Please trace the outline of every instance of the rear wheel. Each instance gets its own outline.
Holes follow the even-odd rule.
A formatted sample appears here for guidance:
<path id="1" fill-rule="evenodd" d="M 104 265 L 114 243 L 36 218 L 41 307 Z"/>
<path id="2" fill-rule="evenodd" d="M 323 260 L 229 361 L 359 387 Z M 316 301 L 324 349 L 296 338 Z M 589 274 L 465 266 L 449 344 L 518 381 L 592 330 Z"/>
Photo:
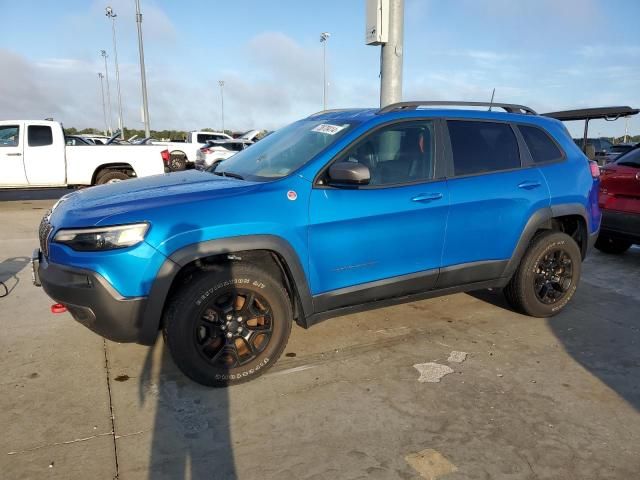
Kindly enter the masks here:
<path id="1" fill-rule="evenodd" d="M 253 266 L 235 263 L 220 266 L 218 271 L 200 273 L 182 288 L 172 300 L 164 317 L 164 338 L 174 360 L 182 372 L 196 382 L 208 386 L 219 387 L 241 383 L 258 377 L 274 364 L 286 347 L 292 324 L 292 313 L 289 299 L 280 282 L 265 272 Z"/>
<path id="2" fill-rule="evenodd" d="M 187 157 L 183 154 L 173 153 L 170 157 L 169 166 L 172 171 L 180 171 L 185 170 L 187 163 Z"/>
<path id="3" fill-rule="evenodd" d="M 555 231 L 545 231 L 538 233 L 534 237 L 517 270 L 504 291 L 506 297 L 509 303 L 517 310 L 528 315 L 538 317 L 548 317 L 558 313 L 568 304 L 575 292 L 581 275 L 581 254 L 577 243 L 567 234 Z"/>
<path id="4" fill-rule="evenodd" d="M 99 175 L 96 181 L 96 185 L 100 185 L 112 183 L 116 183 L 130 178 L 126 173 L 119 171 L 107 171 L 104 173 Z"/>
<path id="5" fill-rule="evenodd" d="M 613 238 L 606 234 L 601 233 L 596 240 L 595 247 L 599 250 L 605 253 L 614 254 L 621 254 L 627 251 L 631 246 L 632 242 L 627 241 Z"/>

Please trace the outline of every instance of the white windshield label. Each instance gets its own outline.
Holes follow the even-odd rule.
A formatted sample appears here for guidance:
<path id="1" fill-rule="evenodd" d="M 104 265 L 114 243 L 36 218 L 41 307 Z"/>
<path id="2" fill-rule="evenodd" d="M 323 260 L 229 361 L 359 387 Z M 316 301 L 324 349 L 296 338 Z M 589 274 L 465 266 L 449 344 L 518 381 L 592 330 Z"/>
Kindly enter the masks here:
<path id="1" fill-rule="evenodd" d="M 342 126 L 327 124 L 321 124 L 312 129 L 313 132 L 317 132 L 332 135 L 334 135 L 342 130 L 348 126 L 349 125 L 342 125 Z"/>

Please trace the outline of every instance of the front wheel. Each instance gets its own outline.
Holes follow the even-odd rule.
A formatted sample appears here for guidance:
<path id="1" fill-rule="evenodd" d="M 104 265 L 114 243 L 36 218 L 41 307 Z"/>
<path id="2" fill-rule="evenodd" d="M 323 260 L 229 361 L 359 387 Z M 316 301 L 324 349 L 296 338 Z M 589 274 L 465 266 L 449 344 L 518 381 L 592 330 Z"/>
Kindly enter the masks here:
<path id="1" fill-rule="evenodd" d="M 536 317 L 550 317 L 560 312 L 568 303 L 575 293 L 581 274 L 581 255 L 579 247 L 572 237 L 564 233 L 555 231 L 543 231 L 534 236 L 527 251 L 514 275 L 504 290 L 507 300 L 514 308 L 522 313 Z"/>
<path id="2" fill-rule="evenodd" d="M 171 301 L 164 318 L 164 338 L 174 360 L 182 372 L 196 382 L 208 386 L 219 387 L 241 383 L 258 377 L 274 364 L 286 347 L 292 324 L 292 313 L 290 301 L 281 283 L 265 272 L 253 266 L 237 263 L 219 265 L 218 271 L 201 272 L 182 288 Z"/>

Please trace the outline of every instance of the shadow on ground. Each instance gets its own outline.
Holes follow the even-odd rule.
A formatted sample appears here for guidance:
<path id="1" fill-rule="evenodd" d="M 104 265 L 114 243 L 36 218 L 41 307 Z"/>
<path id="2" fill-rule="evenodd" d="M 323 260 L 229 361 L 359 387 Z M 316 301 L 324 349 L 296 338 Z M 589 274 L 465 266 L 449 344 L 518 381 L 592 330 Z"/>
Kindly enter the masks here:
<path id="1" fill-rule="evenodd" d="M 234 480 L 236 476 L 233 448 L 230 431 L 229 405 L 228 390 L 207 388 L 193 383 L 177 369 L 160 338 L 154 347 L 149 350 L 139 382 L 140 402 L 143 407 L 150 401 L 156 401 L 156 407 L 148 468 L 148 479 L 196 479 L 200 478 Z M 159 372 L 154 383 L 150 378 L 154 359 L 159 359 Z M 160 348 L 163 352 L 154 352 Z"/>
<path id="2" fill-rule="evenodd" d="M 589 283 L 589 269 L 594 267 L 586 265 L 582 280 L 574 298 L 567 308 L 555 317 L 547 319 L 548 326 L 561 343 L 566 352 L 588 371 L 609 387 L 640 412 L 640 295 L 626 295 L 619 293 L 615 272 L 623 261 L 626 271 L 620 275 L 628 276 L 640 271 L 640 251 L 636 250 L 612 259 L 611 287 L 602 285 L 602 278 L 597 278 L 598 284 Z M 474 292 L 470 295 L 502 308 L 510 309 L 502 293 L 495 290 Z M 608 267 L 609 257 L 599 254 L 597 261 L 599 270 Z M 635 283 L 635 292 L 639 283 Z"/>
<path id="3" fill-rule="evenodd" d="M 68 193 L 72 192 L 73 190 L 65 188 L 41 188 L 39 189 L 0 189 L 0 201 L 10 201 L 33 200 L 54 200 L 59 198 Z"/>
<path id="4" fill-rule="evenodd" d="M 30 261 L 29 257 L 13 257 L 3 260 L 0 264 L 0 298 L 7 296 L 17 287 L 20 282 L 20 280 L 17 274 L 25 268 Z"/>

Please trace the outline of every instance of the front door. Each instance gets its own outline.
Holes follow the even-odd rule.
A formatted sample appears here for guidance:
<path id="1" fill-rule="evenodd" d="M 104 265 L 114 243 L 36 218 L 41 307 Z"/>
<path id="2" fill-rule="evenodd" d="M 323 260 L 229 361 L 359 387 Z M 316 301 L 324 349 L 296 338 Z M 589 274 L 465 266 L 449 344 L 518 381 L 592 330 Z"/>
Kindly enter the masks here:
<path id="1" fill-rule="evenodd" d="M 435 128 L 433 122 L 426 120 L 395 123 L 382 127 L 362 138 L 337 157 L 335 161 L 357 162 L 367 166 L 371 176 L 370 184 L 360 187 L 333 186 L 327 173 L 313 188 L 310 201 L 309 257 L 310 285 L 313 294 L 338 298 L 342 295 L 374 288 L 383 295 L 394 291 L 394 286 L 402 285 L 402 292 L 429 290 L 434 286 L 440 264 L 449 200 L 445 179 L 434 180 L 434 169 L 436 158 Z M 359 302 L 346 299 L 323 302 L 324 310 Z"/>
<path id="2" fill-rule="evenodd" d="M 23 129 L 21 124 L 17 123 L 15 124 L 6 124 L 0 125 L 0 186 L 6 187 L 11 186 L 27 186 L 27 180 L 23 160 Z"/>

